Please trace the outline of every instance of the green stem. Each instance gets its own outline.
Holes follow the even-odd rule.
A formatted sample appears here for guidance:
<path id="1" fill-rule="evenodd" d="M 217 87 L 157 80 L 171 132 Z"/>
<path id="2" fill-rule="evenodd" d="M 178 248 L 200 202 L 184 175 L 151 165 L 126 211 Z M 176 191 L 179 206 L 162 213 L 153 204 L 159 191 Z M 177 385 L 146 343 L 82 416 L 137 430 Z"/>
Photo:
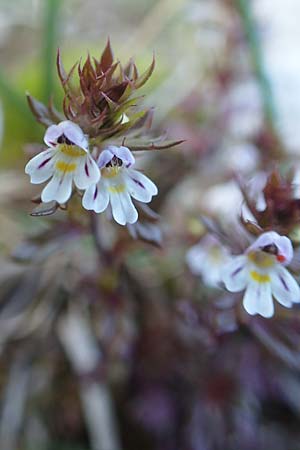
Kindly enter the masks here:
<path id="1" fill-rule="evenodd" d="M 7 78 L 0 70 L 0 94 L 3 99 L 9 104 L 14 106 L 14 107 L 23 117 L 27 118 L 28 116 L 28 108 L 24 97 L 18 94 L 18 93 L 7 80 Z"/>
<path id="2" fill-rule="evenodd" d="M 45 101 L 48 101 L 51 95 L 53 94 L 55 58 L 57 43 L 58 26 L 59 24 L 60 10 L 63 0 L 48 0 L 45 2 L 44 21 L 44 27 L 43 58 L 43 96 Z"/>
<path id="3" fill-rule="evenodd" d="M 271 88 L 264 66 L 260 42 L 251 6 L 251 0 L 236 0 L 236 2 L 242 21 L 248 43 L 253 66 L 253 68 L 259 84 L 263 101 L 264 112 L 267 123 L 275 130 L 276 126 L 277 116 Z"/>

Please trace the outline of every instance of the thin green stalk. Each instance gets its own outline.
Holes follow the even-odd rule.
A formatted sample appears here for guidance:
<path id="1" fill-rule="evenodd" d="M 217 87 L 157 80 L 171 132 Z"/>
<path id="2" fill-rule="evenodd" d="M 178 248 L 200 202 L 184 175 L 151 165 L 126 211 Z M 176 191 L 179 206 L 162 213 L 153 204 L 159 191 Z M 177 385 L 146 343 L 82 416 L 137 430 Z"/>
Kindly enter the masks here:
<path id="1" fill-rule="evenodd" d="M 258 35 L 257 28 L 253 15 L 253 12 L 251 6 L 252 2 L 249 0 L 236 0 L 236 2 L 242 21 L 248 43 L 253 66 L 254 71 L 260 86 L 261 93 L 263 101 L 264 112 L 266 120 L 271 127 L 275 130 L 276 127 L 277 115 L 272 93 L 272 90 L 265 70 L 261 48 L 260 40 Z"/>
<path id="2" fill-rule="evenodd" d="M 57 45 L 57 38 L 59 26 L 60 16 L 60 11 L 62 4 L 63 0 L 48 0 L 45 2 L 43 36 L 44 36 L 43 49 L 43 96 L 45 101 L 48 101 L 50 97 L 53 93 L 54 79 L 55 58 Z"/>
<path id="3" fill-rule="evenodd" d="M 14 107 L 23 117 L 27 118 L 28 116 L 28 109 L 25 98 L 19 94 L 7 80 L 7 78 L 0 70 L 0 95 L 3 100 L 9 104 L 14 106 Z"/>

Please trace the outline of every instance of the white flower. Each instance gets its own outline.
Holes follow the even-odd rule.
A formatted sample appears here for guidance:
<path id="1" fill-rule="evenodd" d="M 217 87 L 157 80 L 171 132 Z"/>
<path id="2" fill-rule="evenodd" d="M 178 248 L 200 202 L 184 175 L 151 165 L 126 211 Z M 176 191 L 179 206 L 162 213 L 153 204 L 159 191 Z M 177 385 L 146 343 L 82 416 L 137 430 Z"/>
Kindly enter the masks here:
<path id="1" fill-rule="evenodd" d="M 79 126 L 69 121 L 64 121 L 56 125 L 51 125 L 46 131 L 44 139 L 49 148 L 37 155 L 28 162 L 25 168 L 25 173 L 30 174 L 32 184 L 39 184 L 51 179 L 42 191 L 41 198 L 42 202 L 49 202 L 54 200 L 60 203 L 65 203 L 71 197 L 73 180 L 78 189 L 86 189 L 89 185 L 98 181 L 100 177 L 100 172 L 98 166 L 89 153 L 88 148 L 88 141 L 86 137 Z"/>
<path id="2" fill-rule="evenodd" d="M 88 188 L 84 194 L 82 203 L 84 207 L 89 210 L 93 210 L 97 213 L 103 212 L 107 207 L 110 202 L 113 217 L 118 224 L 123 225 L 127 223 L 131 224 L 136 222 L 138 218 L 138 213 L 132 201 L 131 197 L 141 202 L 147 203 L 151 201 L 152 197 L 157 194 L 158 190 L 154 183 L 148 177 L 130 167 L 135 163 L 135 159 L 129 149 L 123 146 L 119 147 L 114 146 L 110 146 L 99 155 L 98 164 L 101 170 L 101 178 L 99 182 L 92 185 Z"/>
<path id="3" fill-rule="evenodd" d="M 264 317 L 271 317 L 274 313 L 274 306 L 272 296 L 282 305 L 289 308 L 295 303 L 300 303 L 300 289 L 295 279 L 284 266 L 289 264 L 293 257 L 293 248 L 291 242 L 287 237 L 278 235 L 276 232 L 271 231 L 262 234 L 246 251 L 243 255 L 232 258 L 231 262 L 226 265 L 223 271 L 222 277 L 226 287 L 229 291 L 234 292 L 245 290 L 243 301 L 244 307 L 248 313 L 252 315 L 259 314 Z"/>
<path id="4" fill-rule="evenodd" d="M 229 253 L 227 249 L 221 245 L 221 243 L 212 235 L 206 235 L 199 243 L 190 248 L 186 255 L 186 261 L 192 273 L 196 275 L 201 275 L 205 284 L 214 287 L 218 286 L 221 280 L 221 272 L 224 266 L 229 260 Z"/>

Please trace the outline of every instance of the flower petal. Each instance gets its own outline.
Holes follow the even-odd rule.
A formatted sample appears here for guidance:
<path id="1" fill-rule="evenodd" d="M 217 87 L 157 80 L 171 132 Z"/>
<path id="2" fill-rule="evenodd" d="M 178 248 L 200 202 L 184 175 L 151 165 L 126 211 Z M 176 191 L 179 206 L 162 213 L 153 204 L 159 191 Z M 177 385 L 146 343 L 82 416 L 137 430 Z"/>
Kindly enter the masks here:
<path id="1" fill-rule="evenodd" d="M 152 197 L 153 196 L 157 195 L 158 191 L 157 187 L 149 178 L 140 172 L 136 170 L 131 169 L 127 171 L 126 183 L 128 181 L 128 188 L 131 195 L 135 199 L 143 202 L 147 202 L 151 201 Z"/>
<path id="2" fill-rule="evenodd" d="M 70 198 L 72 191 L 72 181 L 73 175 L 70 173 L 63 174 L 59 174 L 55 173 L 53 177 L 49 183 L 45 187 L 42 192 L 41 197 L 42 201 L 47 203 L 54 200 L 61 204 L 66 202 Z"/>
<path id="3" fill-rule="evenodd" d="M 252 245 L 248 248 L 247 252 L 251 251 L 258 250 L 266 246 L 274 244 L 277 247 L 279 255 L 284 257 L 284 261 L 279 261 L 286 265 L 292 260 L 293 254 L 293 249 L 292 244 L 289 238 L 285 236 L 282 236 L 277 233 L 273 231 L 271 231 L 261 234 Z"/>
<path id="4" fill-rule="evenodd" d="M 208 286 L 215 287 L 219 286 L 220 282 L 221 282 L 220 267 L 221 266 L 213 264 L 210 266 L 210 270 L 203 271 L 202 275 L 203 279 L 203 282 Z"/>
<path id="5" fill-rule="evenodd" d="M 100 169 L 104 168 L 112 159 L 114 155 L 109 149 L 104 149 L 100 154 L 97 162 Z"/>
<path id="6" fill-rule="evenodd" d="M 31 179 L 31 183 L 35 184 L 39 184 L 45 181 L 50 178 L 54 171 L 54 160 L 55 160 L 54 156 L 57 150 L 50 148 L 40 153 L 34 157 L 26 164 L 25 169 L 25 173 L 30 175 Z"/>
<path id="7" fill-rule="evenodd" d="M 54 147 L 57 145 L 57 141 L 59 137 L 63 134 L 59 125 L 50 125 L 52 126 L 48 127 L 45 133 L 44 137 L 44 141 L 48 147 Z"/>
<path id="8" fill-rule="evenodd" d="M 272 272 L 271 279 L 272 293 L 276 300 L 282 305 L 287 307 L 291 307 L 292 303 L 300 303 L 300 289 L 298 284 L 292 275 L 283 266 L 277 265 L 276 269 Z"/>
<path id="9" fill-rule="evenodd" d="M 85 189 L 89 187 L 89 186 L 98 182 L 100 178 L 100 171 L 96 163 L 90 154 L 85 155 L 87 156 L 81 158 L 74 176 L 74 182 L 76 186 L 80 189 Z"/>
<path id="10" fill-rule="evenodd" d="M 63 133 L 72 143 L 86 151 L 88 151 L 88 140 L 86 136 L 78 125 L 70 121 L 64 121 L 59 124 Z"/>
<path id="11" fill-rule="evenodd" d="M 135 163 L 135 159 L 133 155 L 129 149 L 127 147 L 123 146 L 119 147 L 115 146 L 110 146 L 109 149 L 112 153 L 120 159 L 121 159 L 124 164 L 126 167 L 127 168 L 134 164 Z"/>
<path id="12" fill-rule="evenodd" d="M 274 312 L 274 306 L 272 298 L 271 289 L 271 284 L 268 282 L 257 282 L 253 281 L 248 284 L 243 300 L 243 305 L 246 311 L 251 315 L 259 314 L 265 318 L 269 318 L 273 316 Z"/>
<path id="13" fill-rule="evenodd" d="M 51 125 L 46 131 L 44 138 L 46 144 L 51 147 L 55 147 L 60 136 L 64 135 L 74 144 L 86 151 L 88 151 L 88 142 L 87 138 L 84 134 L 80 127 L 76 124 L 72 122 L 67 120 L 68 121 L 63 121 L 56 125 Z"/>
<path id="14" fill-rule="evenodd" d="M 244 255 L 239 255 L 241 256 L 232 257 L 232 260 L 227 264 L 226 264 L 221 272 L 221 277 L 227 289 L 232 292 L 238 292 L 246 288 L 247 280 L 247 273 L 248 275 L 247 266 L 247 257 Z"/>
<path id="15" fill-rule="evenodd" d="M 200 242 L 189 249 L 186 255 L 186 261 L 192 273 L 196 275 L 201 275 L 206 261 L 205 262 L 206 257 L 206 253 L 203 248 L 203 244 Z"/>
<path id="16" fill-rule="evenodd" d="M 120 198 L 125 215 L 126 219 L 126 223 L 132 224 L 136 222 L 138 219 L 138 213 L 134 205 L 128 192 L 123 192 L 125 193 L 120 194 Z"/>
<path id="17" fill-rule="evenodd" d="M 138 218 L 138 214 L 131 200 L 130 195 L 126 192 L 122 193 L 118 193 L 110 192 L 110 201 L 112 210 L 112 214 L 115 221 L 121 225 L 126 225 L 126 223 L 132 223 L 136 222 Z"/>
<path id="18" fill-rule="evenodd" d="M 291 261 L 293 257 L 293 247 L 291 242 L 289 238 L 285 236 L 280 236 L 280 240 L 278 240 L 276 244 L 278 248 L 279 252 L 279 255 L 284 257 L 284 261 L 281 263 L 284 265 L 288 265 Z"/>
<path id="19" fill-rule="evenodd" d="M 83 207 L 88 210 L 93 210 L 97 213 L 101 213 L 107 208 L 109 201 L 109 195 L 107 190 L 100 181 L 98 184 L 94 184 L 88 187 L 83 196 L 82 203 Z"/>

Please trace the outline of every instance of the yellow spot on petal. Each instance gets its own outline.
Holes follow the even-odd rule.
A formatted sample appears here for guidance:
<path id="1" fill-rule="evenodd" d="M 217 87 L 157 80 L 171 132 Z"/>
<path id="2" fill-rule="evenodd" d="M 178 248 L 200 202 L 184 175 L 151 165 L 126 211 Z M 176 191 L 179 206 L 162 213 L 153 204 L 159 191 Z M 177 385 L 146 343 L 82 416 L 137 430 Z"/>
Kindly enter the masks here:
<path id="1" fill-rule="evenodd" d="M 78 157 L 83 156 L 87 154 L 87 152 L 77 146 L 64 144 L 60 144 L 59 147 L 59 151 L 65 155 L 72 157 Z"/>
<path id="2" fill-rule="evenodd" d="M 222 261 L 223 254 L 220 246 L 214 245 L 208 251 L 208 257 L 212 262 L 217 263 Z"/>
<path id="3" fill-rule="evenodd" d="M 259 283 L 265 283 L 270 282 L 270 276 L 268 275 L 261 274 L 255 271 L 251 271 L 250 274 L 251 278 L 255 281 Z"/>
<path id="4" fill-rule="evenodd" d="M 120 193 L 124 192 L 126 188 L 124 184 L 119 184 L 121 185 L 117 185 L 109 186 L 108 188 L 109 192 L 114 193 Z"/>
<path id="5" fill-rule="evenodd" d="M 248 259 L 257 266 L 261 268 L 265 268 L 272 267 L 276 262 L 274 255 L 261 251 L 255 251 L 248 253 Z"/>
<path id="6" fill-rule="evenodd" d="M 112 178 L 116 177 L 119 173 L 120 169 L 120 167 L 116 166 L 112 167 L 102 169 L 101 173 L 104 178 Z"/>
<path id="7" fill-rule="evenodd" d="M 77 167 L 77 164 L 75 163 L 67 163 L 64 161 L 59 160 L 59 161 L 56 162 L 55 167 L 57 170 L 66 173 L 70 173 L 75 171 Z"/>

